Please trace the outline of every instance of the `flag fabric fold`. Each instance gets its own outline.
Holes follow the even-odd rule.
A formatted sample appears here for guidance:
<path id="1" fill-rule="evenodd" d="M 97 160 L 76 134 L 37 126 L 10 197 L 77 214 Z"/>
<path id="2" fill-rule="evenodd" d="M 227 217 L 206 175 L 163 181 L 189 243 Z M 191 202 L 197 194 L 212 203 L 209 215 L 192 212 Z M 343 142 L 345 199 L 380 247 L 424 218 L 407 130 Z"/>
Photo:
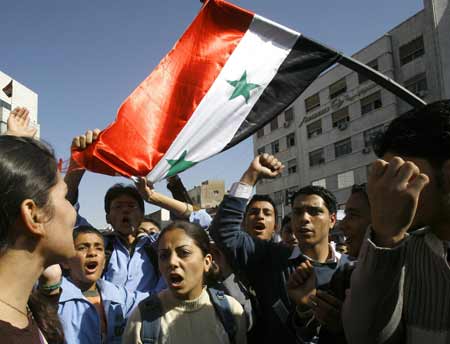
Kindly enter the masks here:
<path id="1" fill-rule="evenodd" d="M 111 175 L 146 176 L 153 182 L 175 175 L 196 164 L 237 144 L 254 133 L 288 107 L 309 85 L 319 74 L 337 61 L 339 54 L 308 39 L 297 32 L 222 0 L 210 0 L 205 3 L 194 21 L 168 54 L 155 69 L 133 92 L 119 108 L 116 120 L 101 133 L 97 141 L 84 151 L 72 151 L 72 157 L 79 165 L 92 171 Z"/>

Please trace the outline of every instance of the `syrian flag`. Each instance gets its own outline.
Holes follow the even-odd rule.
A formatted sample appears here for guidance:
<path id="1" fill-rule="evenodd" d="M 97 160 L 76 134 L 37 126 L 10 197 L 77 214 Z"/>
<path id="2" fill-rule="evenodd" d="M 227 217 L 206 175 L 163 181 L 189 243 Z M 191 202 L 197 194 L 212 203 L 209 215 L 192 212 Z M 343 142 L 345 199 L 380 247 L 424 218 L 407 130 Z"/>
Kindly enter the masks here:
<path id="1" fill-rule="evenodd" d="M 336 62 L 340 56 L 337 52 L 316 43 L 285 27 L 227 2 L 219 0 L 209 0 L 203 6 L 196 18 L 174 47 L 155 69 L 132 93 L 119 108 L 116 120 L 100 134 L 99 139 L 85 151 L 73 151 L 72 156 L 80 166 L 92 171 L 110 175 L 143 176 L 154 182 L 179 173 L 201 161 L 232 147 L 253 134 L 288 107 L 320 73 Z"/>

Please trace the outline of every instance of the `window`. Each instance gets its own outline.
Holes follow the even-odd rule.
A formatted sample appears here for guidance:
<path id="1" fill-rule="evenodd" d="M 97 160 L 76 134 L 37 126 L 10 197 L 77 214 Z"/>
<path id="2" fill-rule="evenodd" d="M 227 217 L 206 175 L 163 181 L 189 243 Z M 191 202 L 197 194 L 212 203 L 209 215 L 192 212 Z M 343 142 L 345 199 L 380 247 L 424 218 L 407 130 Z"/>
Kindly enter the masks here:
<path id="1" fill-rule="evenodd" d="M 296 191 L 297 191 L 297 187 L 292 187 L 285 190 L 285 204 L 288 205 L 292 204 L 292 199 Z"/>
<path id="2" fill-rule="evenodd" d="M 286 138 L 287 147 L 289 148 L 295 146 L 295 133 L 291 133 L 287 135 Z"/>
<path id="3" fill-rule="evenodd" d="M 308 138 L 310 138 L 322 134 L 322 130 L 321 119 L 318 120 L 308 125 L 307 126 L 307 134 Z"/>
<path id="4" fill-rule="evenodd" d="M 365 131 L 364 132 L 363 137 L 364 135 L 364 143 L 365 147 L 372 147 L 372 144 L 376 137 L 378 137 L 384 130 L 384 125 L 381 125 L 374 127 Z"/>
<path id="5" fill-rule="evenodd" d="M 297 164 L 296 159 L 293 159 L 288 161 L 288 175 L 293 174 L 295 174 L 297 171 Z"/>
<path id="6" fill-rule="evenodd" d="M 349 122 L 350 118 L 349 119 L 348 107 L 345 107 L 333 113 L 332 114 L 332 124 L 333 128 L 338 127 L 348 122 Z"/>
<path id="7" fill-rule="evenodd" d="M 283 191 L 278 191 L 274 193 L 274 201 L 276 204 L 280 204 L 283 203 Z"/>
<path id="8" fill-rule="evenodd" d="M 257 138 L 263 137 L 264 135 L 264 126 L 262 127 L 259 129 L 258 128 L 257 134 Z"/>
<path id="9" fill-rule="evenodd" d="M 355 184 L 354 179 L 354 173 L 353 171 L 349 171 L 341 174 L 338 174 L 338 189 L 340 189 L 350 187 L 354 185 Z"/>
<path id="10" fill-rule="evenodd" d="M 373 69 L 378 71 L 379 69 L 378 64 L 378 60 L 376 59 L 374 60 L 373 60 L 368 63 L 367 62 L 367 66 L 371 67 Z M 366 76 L 362 74 L 358 74 L 359 85 L 369 80 Z"/>
<path id="11" fill-rule="evenodd" d="M 337 158 L 344 155 L 350 154 L 352 151 L 351 139 L 350 137 L 348 138 L 335 143 L 334 145 L 335 147 L 335 157 Z"/>
<path id="12" fill-rule="evenodd" d="M 265 152 L 265 146 L 261 146 L 263 147 L 258 148 L 257 153 L 259 155 L 264 154 Z"/>
<path id="13" fill-rule="evenodd" d="M 427 89 L 428 91 L 426 73 L 421 73 L 404 82 L 404 85 L 407 89 L 415 94 L 420 97 L 424 97 L 426 94 Z"/>
<path id="14" fill-rule="evenodd" d="M 346 92 L 347 90 L 346 82 L 345 78 L 343 78 L 333 84 L 329 86 L 330 99 L 333 99 L 337 97 L 341 94 Z"/>
<path id="15" fill-rule="evenodd" d="M 309 162 L 310 166 L 314 166 L 319 165 L 325 163 L 323 147 L 319 149 L 309 153 Z"/>
<path id="16" fill-rule="evenodd" d="M 278 140 L 275 141 L 271 143 L 271 148 L 272 154 L 275 154 L 279 152 L 279 144 Z"/>
<path id="17" fill-rule="evenodd" d="M 306 112 L 308 112 L 320 107 L 320 100 L 319 93 L 317 93 L 305 99 L 305 106 Z"/>
<path id="18" fill-rule="evenodd" d="M 360 100 L 361 110 L 361 114 L 363 115 L 370 112 L 374 110 L 382 107 L 381 93 L 382 92 L 378 91 Z"/>
<path id="19" fill-rule="evenodd" d="M 277 129 L 278 129 L 278 117 L 276 117 L 270 122 L 270 127 L 272 132 L 273 131 Z"/>
<path id="20" fill-rule="evenodd" d="M 315 186 L 320 186 L 326 188 L 326 180 L 324 177 L 323 179 L 317 180 L 312 182 L 312 185 Z"/>
<path id="21" fill-rule="evenodd" d="M 294 111 L 293 107 L 292 107 L 288 109 L 284 112 L 285 122 L 290 122 L 294 120 Z"/>
<path id="22" fill-rule="evenodd" d="M 424 55 L 424 45 L 423 38 L 424 37 L 420 36 L 415 39 L 403 45 L 399 48 L 400 61 L 401 65 L 407 64 L 408 63 L 414 60 L 423 55 Z"/>
<path id="23" fill-rule="evenodd" d="M 11 110 L 11 104 L 0 99 L 0 107 L 2 107 L 8 110 Z"/>

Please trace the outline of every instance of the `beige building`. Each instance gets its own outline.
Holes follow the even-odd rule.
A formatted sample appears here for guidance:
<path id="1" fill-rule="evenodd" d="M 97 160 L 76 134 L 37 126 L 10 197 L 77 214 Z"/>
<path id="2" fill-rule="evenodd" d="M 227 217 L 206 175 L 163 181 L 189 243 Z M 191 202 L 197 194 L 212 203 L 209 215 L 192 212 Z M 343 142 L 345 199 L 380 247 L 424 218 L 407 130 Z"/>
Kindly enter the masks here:
<path id="1" fill-rule="evenodd" d="M 280 214 L 290 211 L 287 202 L 288 195 L 302 186 L 310 184 L 321 185 L 334 192 L 342 209 L 353 184 L 366 182 L 368 170 L 375 157 L 371 145 L 374 136 L 381 131 L 397 116 L 410 108 L 407 104 L 373 82 L 345 67 L 337 65 L 316 79 L 304 93 L 294 102 L 292 106 L 255 134 L 253 140 L 255 154 L 267 152 L 275 155 L 287 166 L 282 176 L 274 180 L 268 180 L 257 185 L 256 193 L 270 194 L 278 204 Z M 447 0 L 424 0 L 424 9 L 406 20 L 352 56 L 403 85 L 427 102 L 450 97 L 450 6 Z"/>
<path id="2" fill-rule="evenodd" d="M 37 127 L 37 137 L 39 137 L 40 133 L 38 121 L 38 95 L 28 88 L 0 71 L 0 133 L 4 133 L 6 130 L 7 121 L 11 110 L 12 109 L 18 106 L 27 107 L 30 112 L 30 116 L 31 120 L 30 125 Z"/>
<path id="3" fill-rule="evenodd" d="M 225 185 L 223 180 L 208 180 L 203 182 L 199 185 L 188 191 L 188 193 L 192 200 L 195 206 L 197 206 L 203 209 L 207 209 L 214 208 L 218 206 L 222 200 L 225 194 Z"/>

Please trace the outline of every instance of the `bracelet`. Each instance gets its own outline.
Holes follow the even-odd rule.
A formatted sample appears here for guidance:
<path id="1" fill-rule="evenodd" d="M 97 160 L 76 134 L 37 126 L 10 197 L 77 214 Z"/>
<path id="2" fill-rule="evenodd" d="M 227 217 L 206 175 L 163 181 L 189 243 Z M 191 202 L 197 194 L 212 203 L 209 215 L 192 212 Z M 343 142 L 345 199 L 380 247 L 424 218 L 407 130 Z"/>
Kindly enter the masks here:
<path id="1" fill-rule="evenodd" d="M 62 283 L 62 279 L 61 277 L 60 281 L 54 284 L 50 285 L 39 285 L 39 289 L 40 289 L 45 292 L 51 292 L 55 290 L 60 288 Z"/>

